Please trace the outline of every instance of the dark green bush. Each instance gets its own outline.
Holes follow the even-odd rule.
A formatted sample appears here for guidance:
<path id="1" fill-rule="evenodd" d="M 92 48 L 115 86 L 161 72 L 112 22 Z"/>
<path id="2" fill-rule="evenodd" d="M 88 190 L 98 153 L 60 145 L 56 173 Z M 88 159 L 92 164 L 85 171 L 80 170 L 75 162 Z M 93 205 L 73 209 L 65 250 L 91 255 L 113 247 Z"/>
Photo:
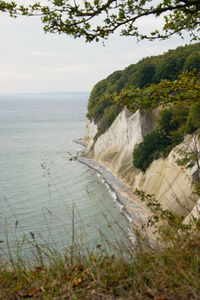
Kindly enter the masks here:
<path id="1" fill-rule="evenodd" d="M 107 99 L 101 99 L 101 101 L 97 102 L 95 106 L 91 109 L 89 114 L 91 118 L 92 117 L 97 123 L 98 121 L 102 116 L 104 114 L 104 110 L 108 107 L 112 105 L 112 103 Z"/>
<path id="2" fill-rule="evenodd" d="M 158 121 L 159 127 L 162 134 L 168 136 L 170 131 L 171 131 L 177 127 L 173 119 L 173 111 L 172 107 L 165 109 L 160 112 L 160 117 Z"/>
<path id="3" fill-rule="evenodd" d="M 200 105 L 191 106 L 191 110 L 189 114 L 189 108 L 183 105 L 177 104 L 164 109 L 160 112 L 160 116 L 158 120 L 158 129 L 145 136 L 143 142 L 138 145 L 134 150 L 133 155 L 133 163 L 135 167 L 145 171 L 152 162 L 153 160 L 157 159 L 161 156 L 167 156 L 172 149 L 177 145 L 183 141 L 184 137 L 185 127 L 187 123 L 196 124 L 196 125 L 200 123 Z M 192 129 L 195 127 L 192 125 Z"/>
<path id="4" fill-rule="evenodd" d="M 171 132 L 170 135 L 171 144 L 174 146 L 180 144 L 182 141 L 183 143 L 184 137 L 184 127 L 181 127 L 176 130 Z"/>
<path id="5" fill-rule="evenodd" d="M 99 128 L 99 129 L 101 132 L 102 133 L 106 131 L 111 125 L 116 118 L 119 112 L 119 110 L 117 106 L 115 105 L 113 105 L 111 106 L 106 109 L 105 110 L 104 114 L 100 121 Z"/>
<path id="6" fill-rule="evenodd" d="M 100 120 L 98 126 L 98 131 L 94 138 L 94 141 L 96 141 L 98 137 L 102 134 L 109 128 L 116 118 L 119 113 L 121 109 L 117 106 L 115 105 L 113 105 L 105 109 L 103 117 Z"/>
<path id="7" fill-rule="evenodd" d="M 187 117 L 186 128 L 186 132 L 190 134 L 194 132 L 196 129 L 200 128 L 200 103 L 196 103 L 192 105 L 191 106 L 188 118 Z"/>
<path id="8" fill-rule="evenodd" d="M 179 127 L 184 124 L 187 120 L 187 118 L 189 114 L 189 108 L 185 105 L 182 103 L 178 103 L 173 105 L 173 119 Z"/>
<path id="9" fill-rule="evenodd" d="M 138 145 L 134 150 L 133 155 L 133 163 L 135 167 L 140 169 L 144 172 L 148 167 L 153 160 L 159 158 L 161 151 L 165 149 L 169 144 L 169 141 L 167 137 L 163 135 L 160 131 L 156 130 L 151 133 L 146 135 L 144 138 L 143 142 Z"/>

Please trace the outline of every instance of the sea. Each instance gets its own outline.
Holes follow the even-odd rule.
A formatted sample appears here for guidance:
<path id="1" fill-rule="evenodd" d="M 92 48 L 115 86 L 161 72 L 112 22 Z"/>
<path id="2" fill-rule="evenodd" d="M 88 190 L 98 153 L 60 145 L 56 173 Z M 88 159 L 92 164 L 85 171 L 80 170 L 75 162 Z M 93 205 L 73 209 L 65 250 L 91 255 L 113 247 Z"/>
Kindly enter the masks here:
<path id="1" fill-rule="evenodd" d="M 32 255 L 35 243 L 42 243 L 61 251 L 71 246 L 72 240 L 77 239 L 83 247 L 99 248 L 121 238 L 126 230 L 128 222 L 120 212 L 119 206 L 115 198 L 109 190 L 108 186 L 101 181 L 96 171 L 82 164 L 76 160 L 72 159 L 84 147 L 74 141 L 84 137 L 88 98 L 89 93 L 64 93 L 62 94 L 44 94 L 0 95 L 0 250 L 5 253 L 9 252 L 14 253 L 19 251 L 24 255 Z"/>

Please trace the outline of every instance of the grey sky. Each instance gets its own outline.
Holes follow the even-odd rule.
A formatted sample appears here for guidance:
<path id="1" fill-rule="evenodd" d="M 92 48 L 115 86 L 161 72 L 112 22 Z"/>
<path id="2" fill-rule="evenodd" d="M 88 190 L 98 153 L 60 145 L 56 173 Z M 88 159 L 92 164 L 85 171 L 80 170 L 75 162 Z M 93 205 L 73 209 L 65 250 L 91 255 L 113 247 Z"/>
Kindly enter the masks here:
<path id="1" fill-rule="evenodd" d="M 180 45 L 184 45 L 190 41 L 177 37 L 164 41 L 157 41 L 151 42 L 145 41 L 138 43 L 135 38 L 120 37 L 117 33 L 109 39 L 104 46 L 100 43 L 87 44 L 82 40 L 78 40 L 62 35 L 44 34 L 39 19 L 35 18 L 24 18 L 12 19 L 4 13 L 0 13 L 0 93 L 44 92 L 81 91 L 90 91 L 96 82 L 106 77 L 115 70 L 123 69 L 130 64 L 135 63 L 141 58 L 152 55 L 161 54 L 169 49 L 173 49 Z M 153 20 L 150 19 L 142 24 L 144 29 L 152 25 Z"/>

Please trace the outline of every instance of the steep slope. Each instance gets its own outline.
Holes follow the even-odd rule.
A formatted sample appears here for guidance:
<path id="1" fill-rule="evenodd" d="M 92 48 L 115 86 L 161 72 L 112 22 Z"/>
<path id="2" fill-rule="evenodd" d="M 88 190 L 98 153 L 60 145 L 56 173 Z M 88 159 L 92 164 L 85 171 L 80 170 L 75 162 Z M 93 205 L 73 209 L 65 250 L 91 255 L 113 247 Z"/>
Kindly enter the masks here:
<path id="1" fill-rule="evenodd" d="M 189 135 L 185 137 L 184 142 L 180 144 L 172 150 L 167 158 L 161 158 L 153 162 L 146 171 L 145 173 L 133 167 L 133 150 L 136 145 L 141 142 L 145 135 L 155 129 L 157 110 L 151 112 L 147 112 L 142 114 L 138 111 L 134 114 L 124 109 L 118 116 L 109 129 L 102 135 L 98 138 L 95 144 L 92 142 L 96 131 L 95 129 L 93 137 L 89 128 L 94 128 L 94 124 L 88 120 L 87 132 L 86 134 L 88 143 L 87 152 L 87 156 L 105 165 L 132 189 L 138 188 L 150 194 L 155 194 L 155 196 L 164 207 L 172 211 L 180 216 L 186 217 L 194 207 L 197 199 L 195 197 L 191 198 L 193 188 L 192 181 L 195 170 L 195 165 L 191 170 L 177 164 L 177 159 L 181 158 L 180 150 L 189 151 L 193 148 L 193 137 Z"/>
<path id="2" fill-rule="evenodd" d="M 197 199 L 193 195 L 193 176 L 198 166 L 188 169 L 177 164 L 177 160 L 182 158 L 181 151 L 186 152 L 191 151 L 194 147 L 194 140 L 191 134 L 200 128 L 200 89 L 198 75 L 195 71 L 179 75 L 183 71 L 189 71 L 195 68 L 200 73 L 200 43 L 198 43 L 168 51 L 162 55 L 144 58 L 136 64 L 128 66 L 125 70 L 115 72 L 94 86 L 89 99 L 85 140 L 88 144 L 86 155 L 100 163 L 105 165 L 128 185 L 132 190 L 139 188 L 150 194 L 155 194 L 156 198 L 163 204 L 164 208 L 169 209 L 180 216 L 186 217 L 195 207 Z M 114 93 L 120 93 L 121 100 L 114 103 L 110 102 L 110 96 Z M 135 87 L 128 92 L 121 89 Z M 133 113 L 121 107 L 128 107 Z M 139 107 L 144 112 L 136 111 Z M 150 112 L 146 109 L 156 108 Z M 133 150 L 134 152 L 134 167 L 133 164 Z M 162 79 L 168 79 L 162 83 Z"/>

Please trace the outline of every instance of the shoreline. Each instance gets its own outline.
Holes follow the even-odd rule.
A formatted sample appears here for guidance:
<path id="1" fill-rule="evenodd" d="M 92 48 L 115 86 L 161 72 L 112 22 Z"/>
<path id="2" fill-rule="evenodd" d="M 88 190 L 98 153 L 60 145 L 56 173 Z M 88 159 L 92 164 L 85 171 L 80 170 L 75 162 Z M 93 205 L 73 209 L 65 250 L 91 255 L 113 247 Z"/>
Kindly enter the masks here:
<path id="1" fill-rule="evenodd" d="M 108 186 L 108 193 L 110 190 L 111 195 L 115 201 L 119 203 L 121 207 L 120 208 L 120 213 L 125 213 L 126 215 L 126 217 L 129 223 L 133 222 L 132 221 L 131 215 L 129 213 L 126 209 L 120 195 L 117 192 L 114 188 L 113 186 L 105 174 L 103 169 L 106 168 L 91 159 L 86 158 L 78 154 L 75 159 L 81 163 L 85 165 L 91 169 L 95 170 L 97 172 L 97 176 L 102 183 Z M 109 172 L 108 170 L 105 171 Z"/>
<path id="2" fill-rule="evenodd" d="M 93 159 L 85 157 L 85 153 L 84 150 L 78 152 L 74 158 L 76 160 L 90 168 L 96 171 L 101 182 L 108 186 L 108 192 L 110 192 L 113 198 L 120 206 L 120 213 L 125 216 L 129 224 L 133 224 L 137 228 L 140 230 L 145 225 L 147 225 L 148 218 L 151 214 L 151 213 L 144 203 L 140 200 L 138 196 L 135 195 L 134 191 L 127 187 L 126 183 L 119 179 L 116 175 L 112 173 L 112 171 L 108 169 L 108 167 L 98 162 Z M 80 144 L 86 149 L 87 143 L 83 139 L 79 139 L 73 142 Z M 147 234 L 148 236 L 152 238 L 152 231 L 149 227 Z"/>

